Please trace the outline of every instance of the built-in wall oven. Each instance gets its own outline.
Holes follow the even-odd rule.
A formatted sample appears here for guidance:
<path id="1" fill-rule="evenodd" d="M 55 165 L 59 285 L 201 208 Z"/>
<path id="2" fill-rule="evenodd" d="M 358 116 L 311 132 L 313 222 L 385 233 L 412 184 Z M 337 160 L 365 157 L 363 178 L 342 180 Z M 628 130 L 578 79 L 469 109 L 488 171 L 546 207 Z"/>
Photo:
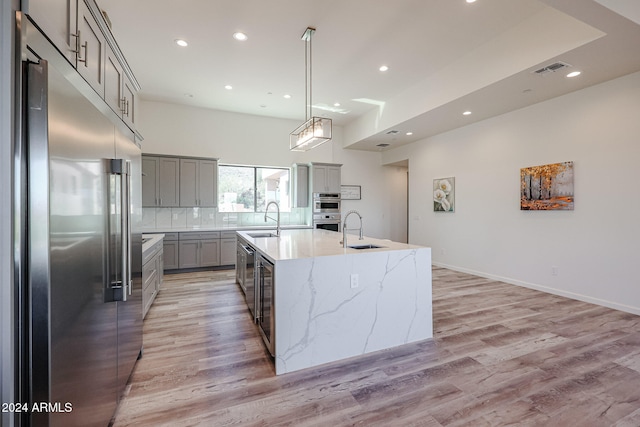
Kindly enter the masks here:
<path id="1" fill-rule="evenodd" d="M 261 335 L 271 355 L 275 356 L 275 323 L 274 294 L 275 272 L 273 264 L 259 253 L 256 253 L 256 321 Z"/>
<path id="2" fill-rule="evenodd" d="M 334 213 L 340 213 L 341 209 L 341 195 L 337 193 L 313 193 L 313 214 Z"/>
<path id="3" fill-rule="evenodd" d="M 317 229 L 323 229 L 332 231 L 341 232 L 341 213 L 330 213 L 326 214 L 313 214 L 313 227 Z"/>

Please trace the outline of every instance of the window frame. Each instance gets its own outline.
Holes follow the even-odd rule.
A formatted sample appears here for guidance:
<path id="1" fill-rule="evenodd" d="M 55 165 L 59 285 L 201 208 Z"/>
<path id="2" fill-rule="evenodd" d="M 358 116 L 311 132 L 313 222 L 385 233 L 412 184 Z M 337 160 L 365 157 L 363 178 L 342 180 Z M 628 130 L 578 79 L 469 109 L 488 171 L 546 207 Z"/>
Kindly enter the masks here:
<path id="1" fill-rule="evenodd" d="M 247 211 L 235 212 L 236 213 L 264 213 L 264 210 L 258 210 L 258 169 L 268 169 L 285 170 L 288 174 L 288 187 L 287 192 L 289 199 L 291 196 L 291 191 L 292 167 L 275 166 L 253 165 L 240 164 L 222 163 L 218 163 L 218 178 L 217 182 L 218 198 L 223 194 L 220 188 L 221 179 L 220 178 L 221 169 L 225 167 L 240 168 L 247 168 L 253 170 L 253 211 Z M 229 213 L 235 211 L 223 211 L 218 208 L 218 212 L 225 213 Z M 281 212 L 289 212 L 292 206 L 289 206 L 289 210 L 284 210 Z M 221 206 L 220 199 L 218 199 L 218 205 L 220 207 Z"/>

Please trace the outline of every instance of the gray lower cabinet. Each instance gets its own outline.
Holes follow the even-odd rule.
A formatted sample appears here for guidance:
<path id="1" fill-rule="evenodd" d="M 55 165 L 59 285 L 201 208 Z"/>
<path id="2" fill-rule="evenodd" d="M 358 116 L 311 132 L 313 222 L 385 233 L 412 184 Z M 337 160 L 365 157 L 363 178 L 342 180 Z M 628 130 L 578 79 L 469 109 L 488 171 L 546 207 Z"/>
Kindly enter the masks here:
<path id="1" fill-rule="evenodd" d="M 163 254 L 164 270 L 172 270 L 180 268 L 179 265 L 179 237 L 178 233 L 165 233 L 165 236 L 163 244 Z"/>
<path id="2" fill-rule="evenodd" d="M 218 266 L 235 266 L 237 243 L 235 231 L 216 231 L 214 232 L 193 232 L 165 233 L 163 244 L 163 262 L 165 271 L 171 270 Z"/>
<path id="3" fill-rule="evenodd" d="M 220 232 L 187 232 L 183 233 L 179 233 L 179 268 L 182 269 L 203 267 L 216 266 L 220 265 Z"/>
<path id="4" fill-rule="evenodd" d="M 156 297 L 161 287 L 163 280 L 164 263 L 163 260 L 163 244 L 159 241 L 148 253 L 143 254 L 142 281 L 143 279 L 143 318 L 145 317 Z"/>

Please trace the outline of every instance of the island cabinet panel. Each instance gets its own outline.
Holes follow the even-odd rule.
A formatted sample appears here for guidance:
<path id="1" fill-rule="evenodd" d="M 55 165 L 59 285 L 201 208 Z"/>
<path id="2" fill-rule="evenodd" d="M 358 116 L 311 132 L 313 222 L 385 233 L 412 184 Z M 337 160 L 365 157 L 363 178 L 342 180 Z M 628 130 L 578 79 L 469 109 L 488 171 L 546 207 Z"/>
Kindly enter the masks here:
<path id="1" fill-rule="evenodd" d="M 72 65 L 76 66 L 76 55 L 77 45 L 75 35 L 77 35 L 77 9 L 76 4 L 77 0 L 29 0 L 28 5 L 28 13 L 31 17 L 59 50 L 69 61 Z"/>
<path id="2" fill-rule="evenodd" d="M 217 203 L 216 191 L 217 185 L 217 160 L 186 159 L 180 159 L 180 206 L 187 207 L 215 207 Z"/>
<path id="3" fill-rule="evenodd" d="M 340 187 L 341 183 L 341 165 L 335 164 L 323 164 L 311 163 L 311 170 L 312 184 L 311 182 L 312 193 L 340 193 L 341 189 Z"/>
<path id="4" fill-rule="evenodd" d="M 97 93 L 103 96 L 104 92 L 104 64 L 106 52 L 106 40 L 86 4 L 82 0 L 78 0 L 78 14 L 77 18 L 78 22 L 77 26 L 78 32 L 77 36 L 78 42 L 77 65 L 77 70 L 92 87 Z"/>
<path id="5" fill-rule="evenodd" d="M 143 207 L 175 207 L 179 206 L 179 197 L 180 163 L 178 158 L 168 157 L 142 156 L 142 203 Z"/>

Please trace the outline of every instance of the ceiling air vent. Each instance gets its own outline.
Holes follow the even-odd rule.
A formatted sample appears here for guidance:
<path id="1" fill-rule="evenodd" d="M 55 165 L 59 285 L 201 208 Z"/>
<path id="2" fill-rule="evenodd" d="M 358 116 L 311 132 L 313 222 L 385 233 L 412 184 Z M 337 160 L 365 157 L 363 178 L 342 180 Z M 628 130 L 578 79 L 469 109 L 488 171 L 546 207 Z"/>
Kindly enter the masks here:
<path id="1" fill-rule="evenodd" d="M 377 144 L 376 146 L 382 148 L 384 148 L 390 146 L 390 144 L 388 143 L 379 143 L 381 144 Z"/>
<path id="2" fill-rule="evenodd" d="M 540 75 L 544 75 L 550 73 L 566 68 L 571 67 L 571 65 L 566 63 L 562 62 L 559 61 L 548 65 L 542 68 L 536 70 L 532 72 L 532 73 Z"/>
<path id="3" fill-rule="evenodd" d="M 399 133 L 399 131 L 397 130 L 391 130 L 385 133 L 388 135 L 394 135 Z"/>

